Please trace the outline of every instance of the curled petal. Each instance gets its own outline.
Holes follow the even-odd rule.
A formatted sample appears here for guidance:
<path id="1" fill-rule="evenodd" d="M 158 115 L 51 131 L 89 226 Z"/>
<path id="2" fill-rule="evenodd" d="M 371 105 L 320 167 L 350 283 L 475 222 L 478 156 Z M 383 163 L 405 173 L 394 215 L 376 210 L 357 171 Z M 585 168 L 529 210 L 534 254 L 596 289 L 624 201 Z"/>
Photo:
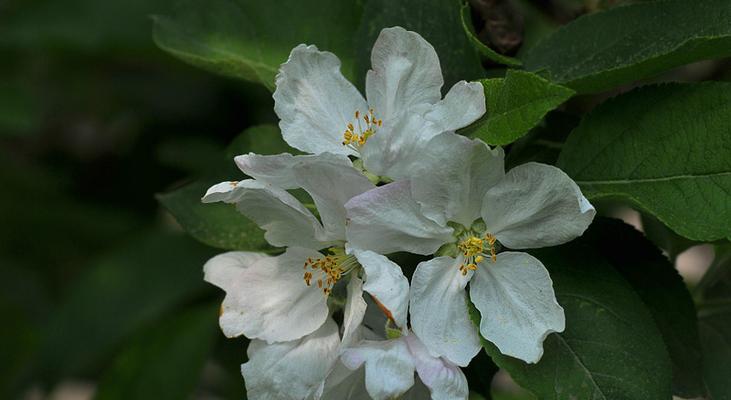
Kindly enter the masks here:
<path id="1" fill-rule="evenodd" d="M 373 47 L 371 57 L 372 69 L 366 75 L 366 91 L 369 104 L 383 120 L 385 125 L 389 125 L 392 121 L 405 113 L 411 108 L 423 104 L 433 104 L 440 100 L 443 81 L 439 60 L 435 50 L 427 41 L 418 34 L 399 27 L 393 27 L 382 30 Z"/>
<path id="2" fill-rule="evenodd" d="M 488 229 L 502 244 L 512 249 L 535 248 L 558 245 L 569 241 L 583 234 L 595 216 L 595 209 L 582 194 L 577 184 L 561 170 L 552 166 L 533 162 L 524 164 L 510 170 L 500 182 L 486 193 L 483 204 L 482 215 Z"/>
<path id="3" fill-rule="evenodd" d="M 325 380 L 337 361 L 339 340 L 338 329 L 334 321 L 329 319 L 322 327 L 313 333 L 298 340 L 268 344 L 263 341 L 255 340 L 251 342 L 247 351 L 249 361 L 242 365 L 241 370 L 244 377 L 247 391 L 247 398 L 253 400 L 299 400 L 308 398 L 320 390 Z"/>
<path id="4" fill-rule="evenodd" d="M 452 228 L 442 226 L 427 218 L 422 214 L 418 204 L 411 196 L 410 183 L 406 181 L 399 181 L 378 187 L 353 198 L 346 205 L 348 221 L 346 228 L 346 236 L 351 247 L 357 249 L 366 249 L 382 254 L 403 251 L 426 255 L 431 254 L 443 244 L 452 241 Z"/>
<path id="5" fill-rule="evenodd" d="M 433 356 L 441 356 L 460 366 L 467 366 L 472 358 L 478 353 L 481 347 L 477 331 L 469 318 L 467 303 L 467 294 L 465 288 L 471 277 L 471 273 L 463 276 L 459 269 L 463 258 L 439 257 L 419 264 L 412 278 L 410 295 L 411 325 L 414 332 L 426 346 Z"/>
<path id="6" fill-rule="evenodd" d="M 328 315 L 327 299 L 320 290 L 306 285 L 303 279 L 302 267 L 305 260 L 321 256 L 319 252 L 298 248 L 290 248 L 283 254 L 275 257 L 245 252 L 230 252 L 221 254 L 210 259 L 204 266 L 204 279 L 226 291 L 226 296 L 223 302 L 220 319 L 221 328 L 226 336 L 233 337 L 241 335 L 270 342 L 295 340 L 316 330 L 324 323 Z"/>
<path id="7" fill-rule="evenodd" d="M 538 362 L 543 355 L 543 341 L 551 332 L 562 332 L 565 327 L 565 318 L 563 309 L 557 302 L 549 274 L 541 262 L 529 254 L 520 252 L 504 252 L 498 254 L 495 263 L 488 261 L 481 264 L 470 284 L 470 298 L 481 314 L 480 331 L 483 337 L 495 344 L 502 353 L 532 363 Z"/>
<path id="8" fill-rule="evenodd" d="M 320 51 L 314 46 L 299 45 L 293 49 L 287 61 L 281 67 L 276 79 L 276 89 L 273 96 L 275 101 L 274 109 L 280 119 L 280 127 L 283 137 L 291 146 L 309 153 L 318 154 L 325 152 L 347 155 L 355 154 L 354 150 L 342 144 L 343 134 L 349 123 L 354 122 L 354 112 L 367 112 L 367 106 L 365 101 L 357 90 L 340 72 L 341 63 L 333 53 Z"/>

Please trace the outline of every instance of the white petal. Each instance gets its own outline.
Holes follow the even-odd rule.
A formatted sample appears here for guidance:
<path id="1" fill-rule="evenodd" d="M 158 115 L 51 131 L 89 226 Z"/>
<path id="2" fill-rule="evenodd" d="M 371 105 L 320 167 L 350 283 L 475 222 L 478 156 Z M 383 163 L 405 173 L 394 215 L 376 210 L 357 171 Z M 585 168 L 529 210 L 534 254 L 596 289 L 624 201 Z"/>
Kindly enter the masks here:
<path id="1" fill-rule="evenodd" d="M 440 101 L 436 104 L 425 114 L 425 118 L 439 126 L 442 131 L 453 131 L 467 126 L 482 116 L 486 110 L 484 91 L 482 84 L 478 82 L 472 82 L 460 81 L 453 86 L 446 95 L 444 99 Z"/>
<path id="2" fill-rule="evenodd" d="M 481 347 L 476 329 L 468 315 L 466 286 L 472 274 L 463 276 L 459 270 L 462 258 L 438 257 L 418 265 L 412 278 L 410 295 L 411 323 L 412 329 L 434 356 L 441 356 L 460 366 L 467 366 L 472 358 L 478 353 Z"/>
<path id="3" fill-rule="evenodd" d="M 325 295 L 315 287 L 308 287 L 303 280 L 302 266 L 307 257 L 321 257 L 319 252 L 298 248 L 290 248 L 283 254 L 275 257 L 269 256 L 255 256 L 246 252 L 230 252 L 221 254 L 210 259 L 204 266 L 204 279 L 226 291 L 226 296 L 222 305 L 222 313 L 219 321 L 224 334 L 229 337 L 244 335 L 249 338 L 270 341 L 285 341 L 298 339 L 318 329 L 328 317 L 328 309 Z"/>
<path id="4" fill-rule="evenodd" d="M 427 146 L 430 139 L 444 132 L 439 127 L 415 113 L 410 113 L 391 124 L 379 129 L 366 143 L 360 151 L 365 168 L 370 172 L 379 176 L 385 176 L 397 180 L 411 178 L 416 173 L 415 169 L 422 159 L 422 154 Z"/>
<path id="5" fill-rule="evenodd" d="M 400 267 L 386 257 L 371 251 L 363 251 L 355 250 L 354 254 L 365 271 L 365 284 L 363 289 L 368 292 L 387 317 L 395 322 L 398 327 L 405 329 L 406 327 L 409 297 L 409 284 Z"/>
<path id="6" fill-rule="evenodd" d="M 433 104 L 440 100 L 443 81 L 438 57 L 433 47 L 417 33 L 406 30 L 400 27 L 393 27 L 382 30 L 373 47 L 371 56 L 372 70 L 367 73 L 366 80 L 366 89 L 369 105 L 375 110 L 377 117 L 382 119 L 387 126 L 391 121 L 411 108 L 423 104 Z"/>
<path id="7" fill-rule="evenodd" d="M 421 206 L 422 212 L 428 217 L 441 224 L 451 221 L 457 222 L 466 227 L 470 227 L 475 220 L 479 218 L 484 196 L 488 189 L 497 184 L 504 175 L 504 151 L 500 148 L 491 149 L 483 142 L 452 133 L 444 133 L 431 140 L 422 155 L 424 163 L 411 181 L 413 196 Z"/>
<path id="8" fill-rule="evenodd" d="M 466 378 L 461 369 L 448 361 L 441 358 L 433 357 L 416 335 L 410 335 L 405 337 L 414 360 L 416 369 L 420 379 L 429 389 L 433 400 L 467 400 L 469 393 L 468 384 Z"/>
<path id="9" fill-rule="evenodd" d="M 202 199 L 205 204 L 219 201 L 236 204 L 237 210 L 255 222 L 260 227 L 265 230 L 265 239 L 274 246 L 297 246 L 317 249 L 327 247 L 329 240 L 317 218 L 295 198 L 284 190 L 265 183 L 254 180 L 246 180 L 238 182 L 225 182 L 212 186 Z"/>
<path id="10" fill-rule="evenodd" d="M 419 400 L 430 399 L 432 398 L 429 388 L 417 377 L 414 386 L 401 397 L 400 400 Z"/>
<path id="11" fill-rule="evenodd" d="M 391 399 L 405 393 L 414 383 L 414 363 L 410 352 L 406 344 L 402 339 L 381 341 L 363 341 L 358 346 L 345 349 L 341 356 L 341 361 L 347 367 L 354 370 L 365 364 L 366 382 L 366 389 L 374 400 L 382 400 Z"/>
<path id="12" fill-rule="evenodd" d="M 372 400 L 366 390 L 365 381 L 365 368 L 360 368 L 353 371 L 338 362 L 331 373 L 328 377 L 325 385 L 324 392 L 321 397 L 315 397 L 316 400 Z"/>
<path id="13" fill-rule="evenodd" d="M 513 249 L 536 248 L 561 244 L 569 241 L 583 234 L 595 215 L 595 211 L 581 193 L 575 182 L 558 168 L 540 163 L 526 163 L 509 171 L 501 182 L 487 192 L 483 204 L 482 215 L 489 231 L 497 236 L 498 240 L 507 247 Z"/>
<path id="14" fill-rule="evenodd" d="M 273 96 L 275 101 L 274 109 L 280 119 L 280 127 L 283 137 L 291 146 L 306 152 L 316 154 L 327 152 L 349 155 L 356 152 L 341 143 L 348 123 L 354 122 L 354 114 L 357 110 L 364 114 L 368 108 L 363 98 L 357 90 L 340 72 L 341 63 L 333 53 L 319 51 L 315 46 L 299 45 L 293 49 L 287 61 L 281 67 L 276 79 L 276 89 Z"/>
<path id="15" fill-rule="evenodd" d="M 242 365 L 242 373 L 244 377 L 247 390 L 247 398 L 253 400 L 302 400 L 313 394 L 319 389 L 337 360 L 339 340 L 337 325 L 329 318 L 326 323 L 317 331 L 299 340 L 269 344 L 259 340 L 255 340 L 251 342 L 247 351 L 249 361 Z"/>
<path id="16" fill-rule="evenodd" d="M 245 155 L 236 157 L 236 161 L 242 171 L 258 180 L 263 180 L 286 189 L 301 188 L 308 192 L 314 201 L 324 226 L 327 238 L 333 240 L 345 240 L 345 213 L 344 204 L 351 198 L 375 187 L 360 171 L 354 168 L 350 160 L 346 156 L 324 153 L 316 156 L 311 155 L 293 156 L 286 154 L 271 156 L 262 156 L 254 154 Z"/>
<path id="17" fill-rule="evenodd" d="M 295 177 L 293 166 L 297 163 L 297 158 L 291 154 L 285 153 L 274 155 L 261 155 L 253 153 L 244 155 L 236 156 L 235 161 L 240 170 L 249 176 L 259 181 L 264 182 L 283 189 L 295 189 L 299 187 Z"/>
<path id="18" fill-rule="evenodd" d="M 480 332 L 488 340 L 495 344 L 502 353 L 532 363 L 538 362 L 543 354 L 543 342 L 547 335 L 553 332 L 562 332 L 566 326 L 563 308 L 557 303 L 549 274 L 541 262 L 527 253 L 517 252 L 498 253 L 496 262 L 486 261 L 480 264 L 470 285 L 470 298 L 481 314 Z"/>
<path id="19" fill-rule="evenodd" d="M 453 240 L 452 236 L 453 228 L 441 226 L 422 215 L 418 204 L 411 197 L 410 185 L 408 181 L 399 181 L 378 187 L 351 199 L 346 205 L 348 221 L 346 228 L 346 234 L 349 244 L 356 249 L 366 249 L 382 254 L 386 254 L 399 251 L 406 251 L 418 254 L 431 254 L 443 244 Z"/>
<path id="20" fill-rule="evenodd" d="M 367 305 L 363 297 L 363 280 L 353 273 L 347 287 L 347 297 L 343 319 L 343 331 L 341 347 L 347 347 L 351 346 L 360 339 L 358 331 L 362 323 L 366 311 Z"/>

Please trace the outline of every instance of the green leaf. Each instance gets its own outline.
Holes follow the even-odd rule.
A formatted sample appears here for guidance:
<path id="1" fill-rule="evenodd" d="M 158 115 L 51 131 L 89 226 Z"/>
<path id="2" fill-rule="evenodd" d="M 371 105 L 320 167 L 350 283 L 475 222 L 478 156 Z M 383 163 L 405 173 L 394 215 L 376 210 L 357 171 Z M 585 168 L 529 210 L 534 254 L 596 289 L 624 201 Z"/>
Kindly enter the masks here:
<path id="1" fill-rule="evenodd" d="M 196 239 L 212 247 L 231 250 L 264 250 L 268 245 L 264 238 L 264 232 L 252 221 L 241 214 L 233 205 L 221 203 L 204 204 L 200 200 L 209 187 L 224 180 L 242 180 L 246 176 L 234 166 L 234 156 L 251 152 L 262 154 L 275 154 L 284 152 L 299 153 L 285 143 L 278 128 L 272 125 L 258 125 L 249 128 L 236 137 L 228 147 L 219 164 L 212 166 L 212 177 L 198 180 L 178 189 L 156 196 L 158 200 L 174 217 L 184 230 Z"/>
<path id="2" fill-rule="evenodd" d="M 190 398 L 197 386 L 203 366 L 207 359 L 218 332 L 217 316 L 218 304 L 195 307 L 173 315 L 136 335 L 116 358 L 110 369 L 105 372 L 97 390 L 95 398 L 99 400 L 130 399 L 168 399 L 172 400 Z"/>
<path id="3" fill-rule="evenodd" d="M 667 0 L 642 2 L 613 8 L 607 11 L 586 15 L 566 25 L 528 51 L 523 58 L 525 69 L 532 71 L 544 71 L 552 81 L 566 85 L 581 93 L 599 92 L 621 84 L 649 77 L 663 71 L 685 64 L 704 59 L 719 58 L 731 55 L 731 4 L 726 0 L 703 0 L 690 3 L 685 0 Z"/>
<path id="4" fill-rule="evenodd" d="M 652 241 L 657 246 L 665 251 L 673 264 L 678 255 L 689 248 L 703 243 L 689 240 L 675 233 L 666 226 L 651 215 L 644 214 L 641 219 L 642 225 L 642 229 L 646 237 Z"/>
<path id="5" fill-rule="evenodd" d="M 693 300 L 682 279 L 673 265 L 649 240 L 631 226 L 617 220 L 597 218 L 585 235 L 584 240 L 591 241 L 601 254 L 630 284 L 642 300 L 652 315 L 658 328 L 661 332 L 672 363 L 673 373 L 673 394 L 686 398 L 700 397 L 705 393 L 702 376 L 701 348 L 698 334 L 696 312 Z"/>
<path id="6" fill-rule="evenodd" d="M 703 374 L 711 399 L 716 400 L 726 400 L 731 399 L 731 384 L 728 378 L 731 374 L 731 322 L 731 244 L 726 243 L 715 246 L 715 260 L 696 288 L 696 294 L 700 301 L 699 308 L 699 329 L 701 342 L 703 350 Z"/>
<path id="7" fill-rule="evenodd" d="M 620 198 L 630 202 L 658 219 L 677 233 L 692 240 L 709 241 L 731 237 L 731 210 L 728 206 L 728 197 L 731 192 L 731 127 L 728 117 L 731 112 L 731 84 L 717 82 L 695 84 L 668 84 L 641 88 L 607 101 L 585 117 L 568 138 L 557 164 L 580 185 L 585 195 L 591 199 L 606 197 Z"/>
<path id="8" fill-rule="evenodd" d="M 210 250 L 181 235 L 152 232 L 131 241 L 94 263 L 75 283 L 70 289 L 68 298 L 61 304 L 44 332 L 45 336 L 40 352 L 38 375 L 53 380 L 62 375 L 69 375 L 94 366 L 126 337 L 145 324 L 155 320 L 165 312 L 201 294 L 206 288 L 202 278 L 202 266 L 212 254 Z"/>
<path id="9" fill-rule="evenodd" d="M 726 400 L 731 399 L 731 384 L 729 380 L 731 373 L 731 337 L 731 302 L 725 306 L 701 312 L 699 316 L 699 328 L 704 358 L 703 373 L 711 400 Z"/>
<path id="10" fill-rule="evenodd" d="M 503 55 L 490 48 L 478 38 L 472 25 L 470 7 L 468 3 L 464 3 L 461 8 L 460 16 L 463 29 L 464 29 L 465 33 L 473 45 L 481 55 L 494 62 L 508 66 L 517 67 L 522 65 L 521 61 L 515 58 Z"/>
<path id="11" fill-rule="evenodd" d="M 559 302 L 566 312 L 566 331 L 549 335 L 544 343 L 544 355 L 537 364 L 530 364 L 501 354 L 494 345 L 483 339 L 483 345 L 498 366 L 508 371 L 515 381 L 542 399 L 623 399 L 628 400 L 669 399 L 671 395 L 671 366 L 662 338 L 649 312 L 632 288 L 601 256 L 587 246 L 575 242 L 563 246 L 532 252 L 549 270 Z M 473 320 L 479 319 L 479 313 L 474 309 Z"/>
<path id="12" fill-rule="evenodd" d="M 272 2 L 214 0 L 203 2 L 187 0 L 179 4 L 176 14 L 172 17 L 158 16 L 154 18 L 153 37 L 158 46 L 169 53 L 191 64 L 222 75 L 260 83 L 274 91 L 274 79 L 280 65 L 286 61 L 291 49 L 301 43 L 317 45 L 321 50 L 333 51 L 343 62 L 342 70 L 346 77 L 352 78 L 354 50 L 352 36 L 361 14 L 359 2 L 352 0 L 317 0 L 306 2 L 295 0 L 284 0 Z"/>
<path id="13" fill-rule="evenodd" d="M 695 289 L 696 297 L 703 302 L 710 302 L 719 301 L 723 302 L 727 301 L 731 302 L 731 244 L 727 242 L 715 246 L 714 251 L 715 255 L 714 260 Z"/>
<path id="14" fill-rule="evenodd" d="M 258 250 L 263 249 L 268 245 L 263 236 L 264 232 L 256 224 L 237 211 L 234 205 L 221 203 L 203 204 L 201 198 L 209 187 L 217 182 L 196 181 L 172 192 L 157 195 L 157 198 L 167 210 L 171 213 L 186 232 L 201 242 L 213 247 L 230 250 Z"/>
<path id="15" fill-rule="evenodd" d="M 398 26 L 419 33 L 435 48 L 439 58 L 447 89 L 459 80 L 474 80 L 484 75 L 477 52 L 464 31 L 461 20 L 460 0 L 368 0 L 364 8 L 363 17 L 356 36 L 358 52 L 357 57 L 358 64 L 359 82 L 363 82 L 366 72 L 370 67 L 370 55 L 373 44 L 383 28 Z"/>
<path id="16" fill-rule="evenodd" d="M 479 81 L 483 84 L 485 93 L 487 112 L 482 118 L 459 133 L 479 138 L 490 144 L 497 145 L 509 144 L 525 134 L 539 123 L 546 114 L 567 100 L 574 94 L 572 90 L 552 83 L 532 73 L 516 70 L 509 70 L 504 78 L 487 79 Z"/>

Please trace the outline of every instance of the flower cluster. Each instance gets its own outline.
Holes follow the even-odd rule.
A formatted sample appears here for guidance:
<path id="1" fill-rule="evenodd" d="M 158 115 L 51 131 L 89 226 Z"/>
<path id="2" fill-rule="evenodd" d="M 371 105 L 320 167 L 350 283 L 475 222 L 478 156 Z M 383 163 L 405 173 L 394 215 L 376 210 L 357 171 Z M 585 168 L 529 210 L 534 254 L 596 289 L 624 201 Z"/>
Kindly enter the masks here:
<path id="1" fill-rule="evenodd" d="M 454 133 L 485 114 L 484 91 L 479 83 L 458 82 L 441 98 L 442 76 L 436 50 L 418 34 L 396 27 L 383 30 L 374 45 L 366 81 L 366 99 L 340 72 L 340 61 L 332 54 L 304 44 L 294 48 L 276 78 L 275 108 L 284 140 L 307 155 L 240 155 L 234 161 L 250 179 L 217 184 L 209 189 L 202 201 L 230 203 L 264 230 L 267 243 L 285 250 L 279 255 L 235 251 L 213 257 L 205 266 L 205 279 L 226 291 L 220 318 L 221 329 L 229 337 L 244 335 L 251 340 L 242 369 L 249 399 L 467 399 L 467 381 L 461 370 L 480 350 L 479 334 L 496 345 L 501 352 L 533 364 L 541 358 L 546 335 L 564 330 L 564 312 L 555 297 L 550 276 L 539 260 L 519 250 L 561 244 L 583 234 L 596 212 L 569 177 L 555 167 L 532 162 L 504 172 L 504 151 Z M 431 257 L 417 266 L 409 283 L 400 266 L 386 256 L 396 252 L 407 252 Z M 482 315 L 479 328 L 468 318 L 469 301 Z"/>

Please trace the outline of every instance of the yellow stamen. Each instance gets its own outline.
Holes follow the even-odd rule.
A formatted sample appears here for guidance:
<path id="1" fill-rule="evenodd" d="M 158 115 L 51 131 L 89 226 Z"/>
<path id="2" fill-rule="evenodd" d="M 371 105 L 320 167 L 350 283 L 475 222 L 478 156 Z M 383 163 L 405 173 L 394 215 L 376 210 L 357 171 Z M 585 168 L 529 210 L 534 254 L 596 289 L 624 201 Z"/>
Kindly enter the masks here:
<path id="1" fill-rule="evenodd" d="M 486 233 L 483 238 L 472 235 L 462 239 L 457 245 L 458 250 L 463 254 L 464 260 L 459 269 L 462 275 L 466 275 L 469 271 L 473 271 L 477 269 L 477 265 L 485 260 L 484 255 L 488 249 L 493 262 L 496 262 L 496 237 L 490 233 Z"/>
<path id="2" fill-rule="evenodd" d="M 382 120 L 376 118 L 372 109 L 369 109 L 368 113 L 363 115 L 362 117 L 364 124 L 361 123 L 361 114 L 357 109 L 354 114 L 355 118 L 355 124 L 351 122 L 347 124 L 347 130 L 344 132 L 342 144 L 357 150 L 365 144 L 369 138 L 376 133 L 376 128 L 382 126 Z"/>
<path id="3" fill-rule="evenodd" d="M 346 255 L 343 249 L 332 248 L 327 250 L 329 254 L 316 259 L 308 258 L 304 263 L 305 272 L 303 278 L 307 286 L 311 286 L 313 277 L 313 273 L 320 274 L 316 282 L 319 289 L 322 289 L 323 293 L 327 296 L 331 293 L 333 286 L 346 274 L 359 265 L 354 256 Z"/>

